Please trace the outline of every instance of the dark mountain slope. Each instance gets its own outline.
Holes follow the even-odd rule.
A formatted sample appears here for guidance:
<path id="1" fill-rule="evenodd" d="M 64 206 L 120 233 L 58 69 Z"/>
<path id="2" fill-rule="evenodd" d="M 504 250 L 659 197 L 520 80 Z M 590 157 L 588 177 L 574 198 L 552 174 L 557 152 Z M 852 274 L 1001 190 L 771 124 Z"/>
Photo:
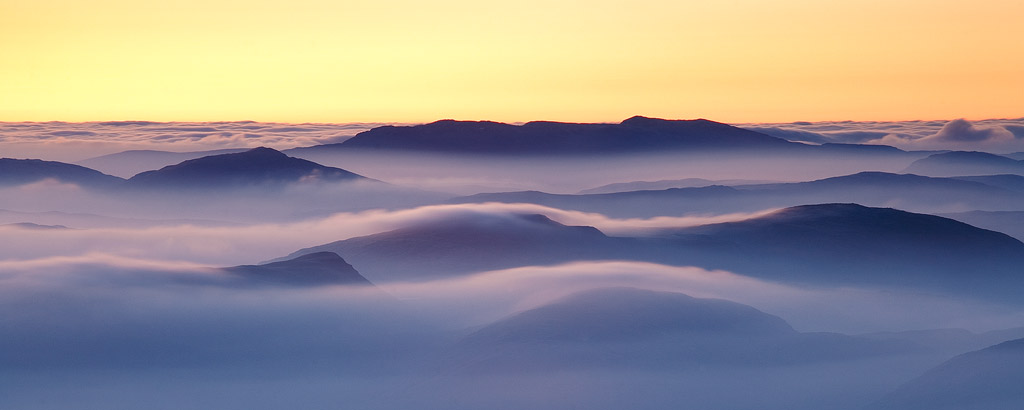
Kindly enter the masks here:
<path id="1" fill-rule="evenodd" d="M 1024 343 L 1024 339 L 1017 339 L 980 350 L 955 357 L 905 385 L 872 407 L 871 409 L 912 410 L 1012 410 L 1024 408 Z"/>
<path id="2" fill-rule="evenodd" d="M 745 275 L 785 283 L 831 287 L 860 286 L 907 289 L 1019 303 L 1018 291 L 1024 287 L 1024 277 L 1018 270 L 1024 263 L 1024 243 L 1001 233 L 977 228 L 951 219 L 884 208 L 871 208 L 853 204 L 826 204 L 788 208 L 769 215 L 737 222 L 661 231 L 655 237 L 609 237 L 594 228 L 565 226 L 540 215 L 495 214 L 461 215 L 423 223 L 383 233 L 349 239 L 301 250 L 289 257 L 320 251 L 336 252 L 359 267 L 362 272 L 375 281 L 426 280 L 492 270 L 535 265 L 546 265 L 585 260 L 628 260 L 728 270 Z"/>
<path id="3" fill-rule="evenodd" d="M 485 121 L 464 121 L 444 120 L 416 126 L 384 126 L 363 132 L 341 143 L 299 149 L 295 152 L 338 149 L 378 149 L 506 155 L 515 154 L 578 154 L 644 152 L 663 150 L 802 150 L 808 146 L 708 120 L 665 120 L 637 116 L 616 124 L 590 124 L 549 122 L 539 121 L 516 125 Z"/>
<path id="4" fill-rule="evenodd" d="M 590 290 L 577 293 L 543 306 L 516 314 L 488 325 L 469 335 L 460 342 L 456 355 L 462 367 L 482 371 L 550 370 L 582 367 L 679 368 L 707 365 L 758 366 L 838 360 L 903 352 L 910 346 L 902 343 L 872 341 L 838 334 L 798 333 L 782 319 L 749 306 L 725 300 L 694 298 L 681 293 L 654 291 L 620 287 Z"/>
<path id="5" fill-rule="evenodd" d="M 27 184 L 47 179 L 51 179 L 66 183 L 74 184 L 88 188 L 114 188 L 125 181 L 120 178 L 105 174 L 92 169 L 76 165 L 59 162 L 34 159 L 22 159 L 0 158 L 0 186 L 14 186 Z"/>
<path id="6" fill-rule="evenodd" d="M 969 212 L 941 214 L 941 216 L 960 221 L 978 227 L 1004 233 L 1009 235 L 1019 240 L 1024 241 L 1024 211 L 1000 211 L 996 212 L 986 211 L 971 211 Z"/>
<path id="7" fill-rule="evenodd" d="M 1024 162 L 1003 156 L 981 152 L 954 151 L 946 153 L 935 154 L 916 161 L 906 168 L 903 172 L 925 175 L 946 177 L 950 176 L 973 175 L 1012 174 L 1024 175 Z"/>
<path id="8" fill-rule="evenodd" d="M 329 252 L 317 252 L 304 255 L 288 260 L 257 265 L 244 265 L 220 269 L 223 271 L 257 283 L 305 286 L 328 285 L 373 285 L 337 254 Z"/>
<path id="9" fill-rule="evenodd" d="M 96 157 L 76 162 L 77 164 L 115 175 L 129 177 L 138 173 L 179 163 L 183 161 L 214 155 L 243 152 L 249 150 L 244 148 L 236 149 L 223 149 L 206 151 L 178 152 L 151 150 L 130 150 Z"/>
<path id="10" fill-rule="evenodd" d="M 186 161 L 157 170 L 140 173 L 129 179 L 127 185 L 134 188 L 153 189 L 215 189 L 260 186 L 277 186 L 300 182 L 330 182 L 367 180 L 362 176 L 337 168 L 323 166 L 313 162 L 291 157 L 270 148 L 256 148 L 245 152 L 215 155 Z"/>
<path id="11" fill-rule="evenodd" d="M 1009 174 L 998 174 L 994 175 L 963 176 L 951 177 L 954 179 L 966 181 L 976 182 L 1013 191 L 1024 192 L 1024 176 Z"/>
<path id="12" fill-rule="evenodd" d="M 1018 267 L 1024 264 L 1024 243 L 1002 233 L 981 229 L 951 219 L 884 208 L 871 208 L 853 204 L 825 204 L 792 207 L 762 217 L 736 222 L 709 225 L 668 231 L 666 237 L 679 241 L 679 246 L 700 248 L 706 251 L 696 254 L 702 266 L 722 268 L 769 279 L 813 283 L 833 286 L 847 284 L 881 284 L 1000 296 L 1012 299 L 1024 283 Z"/>
<path id="13" fill-rule="evenodd" d="M 925 211 L 945 211 L 965 208 L 999 210 L 1024 207 L 1024 194 L 974 181 L 877 172 L 863 172 L 855 174 L 806 182 L 668 189 L 634 191 L 603 194 L 551 194 L 533 191 L 478 194 L 450 199 L 450 203 L 480 203 L 484 202 L 531 203 L 560 208 L 603 213 L 615 217 L 675 216 L 695 212 L 745 212 L 815 203 L 854 202 L 870 206 L 893 206 Z"/>
<path id="14" fill-rule="evenodd" d="M 348 239 L 297 251 L 288 257 L 323 251 L 336 252 L 356 265 L 368 276 L 376 280 L 425 280 L 474 272 L 531 265 L 542 265 L 582 259 L 605 259 L 619 253 L 614 251 L 617 240 L 606 236 L 592 227 L 562 225 L 542 215 L 513 214 L 509 215 L 478 214 L 457 216 L 372 235 Z"/>

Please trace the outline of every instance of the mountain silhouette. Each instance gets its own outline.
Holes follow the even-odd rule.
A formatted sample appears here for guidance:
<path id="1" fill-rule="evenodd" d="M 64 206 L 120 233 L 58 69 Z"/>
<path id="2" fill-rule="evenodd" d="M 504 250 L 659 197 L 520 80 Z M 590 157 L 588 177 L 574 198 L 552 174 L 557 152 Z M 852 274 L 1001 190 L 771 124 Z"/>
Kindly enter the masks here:
<path id="1" fill-rule="evenodd" d="M 1013 191 L 1024 192 L 1024 176 L 1011 174 L 997 174 L 993 175 L 961 176 L 951 178 L 966 181 L 976 182 Z"/>
<path id="2" fill-rule="evenodd" d="M 539 307 L 518 313 L 485 326 L 460 340 L 457 356 L 460 367 L 488 371 L 616 367 L 678 369 L 708 365 L 758 366 L 828 361 L 892 354 L 906 351 L 911 345 L 900 342 L 875 341 L 831 333 L 799 333 L 782 319 L 743 304 L 720 299 L 695 298 L 681 293 L 648 290 L 625 287 L 615 287 L 582 291 Z"/>
<path id="3" fill-rule="evenodd" d="M 1008 174 L 1024 175 L 1024 161 L 1017 160 L 1003 156 L 982 152 L 953 151 L 945 153 L 935 154 L 911 163 L 903 172 L 924 175 L 945 177 L 953 176 Z"/>
<path id="4" fill-rule="evenodd" d="M 244 265 L 220 269 L 223 271 L 259 283 L 305 286 L 326 285 L 373 285 L 337 254 L 329 252 L 317 252 L 304 255 L 288 260 L 257 265 Z"/>
<path id="5" fill-rule="evenodd" d="M 595 228 L 583 226 L 567 226 L 551 220 L 545 216 L 534 214 L 472 214 L 454 216 L 381 233 L 334 242 L 297 251 L 285 258 L 316 252 L 328 251 L 338 253 L 361 268 L 364 274 L 376 280 L 425 280 L 474 272 L 530 265 L 541 265 L 586 258 L 599 258 L 602 253 L 614 248 L 617 241 L 606 236 Z"/>
<path id="6" fill-rule="evenodd" d="M 39 224 L 28 222 L 18 222 L 16 223 L 12 223 L 0 224 L 0 228 L 6 228 L 4 227 L 12 228 L 30 230 L 67 230 L 71 229 L 66 226 L 62 225 L 47 225 Z"/>
<path id="7" fill-rule="evenodd" d="M 1024 390 L 1021 385 L 1024 375 L 1024 339 L 1016 339 L 983 349 L 958 356 L 942 364 L 903 386 L 870 408 L 877 410 L 1010 410 L 1024 408 Z"/>
<path id="8" fill-rule="evenodd" d="M 22 159 L 0 158 L 0 186 L 14 186 L 27 184 L 49 179 L 77 185 L 88 188 L 111 188 L 123 183 L 123 179 L 102 173 L 92 169 L 67 163 L 34 159 Z"/>
<path id="9" fill-rule="evenodd" d="M 822 179 L 808 182 L 721 186 L 715 185 L 697 188 L 677 188 L 620 192 L 601 194 L 553 194 L 535 191 L 485 193 L 453 198 L 448 203 L 481 203 L 485 202 L 530 203 L 565 209 L 596 212 L 615 217 L 677 216 L 685 213 L 724 212 L 748 212 L 766 209 L 818 203 L 854 202 L 871 206 L 891 206 L 898 203 L 901 208 L 929 211 L 945 212 L 966 207 L 989 210 L 1013 209 L 1024 204 L 1024 193 L 975 181 L 878 172 L 862 172 L 856 174 Z"/>
<path id="10" fill-rule="evenodd" d="M 261 147 L 243 152 L 215 155 L 189 160 L 157 170 L 140 173 L 129 179 L 127 185 L 132 188 L 155 189 L 212 189 L 254 187 L 271 187 L 303 182 L 330 182 L 368 180 L 364 177 L 342 169 L 324 166 L 310 161 L 290 157 L 273 149 Z"/>
<path id="11" fill-rule="evenodd" d="M 939 215 L 956 220 L 985 229 L 1001 232 L 1009 235 L 1020 240 L 1024 241 L 1024 211 L 971 211 L 967 212 L 941 214 Z"/>
<path id="12" fill-rule="evenodd" d="M 765 279 L 829 285 L 878 285 L 937 290 L 968 295 L 989 296 L 1014 301 L 1016 292 L 1007 287 L 1024 284 L 1019 268 L 1024 261 L 1024 243 L 1005 234 L 979 228 L 947 218 L 886 208 L 872 208 L 854 204 L 823 204 L 792 207 L 763 216 L 742 221 L 666 230 L 666 238 L 675 238 L 681 247 L 702 249 L 691 254 L 698 266 L 725 269 Z"/>
<path id="13" fill-rule="evenodd" d="M 660 190 L 676 188 L 697 188 L 715 185 L 725 186 L 742 185 L 748 185 L 766 183 L 765 181 L 743 180 L 710 180 L 699 178 L 684 178 L 684 179 L 649 181 L 637 181 L 609 184 L 583 190 L 579 191 L 578 194 L 596 194 L 613 193 L 646 190 Z"/>
<path id="14" fill-rule="evenodd" d="M 775 282 L 833 287 L 861 286 L 917 290 L 1018 303 L 1014 290 L 1024 282 L 1018 268 L 1024 261 L 1024 243 L 1005 234 L 982 229 L 947 218 L 883 208 L 873 208 L 852 204 L 823 204 L 787 208 L 771 214 L 736 222 L 662 230 L 652 237 L 610 237 L 593 228 L 566 226 L 541 215 L 487 214 L 453 216 L 377 234 L 348 239 L 297 251 L 288 258 L 319 251 L 335 252 L 359 266 L 362 272 L 374 281 L 423 280 L 525 266 L 547 265 L 586 260 L 625 260 L 720 269 Z"/>
<path id="15" fill-rule="evenodd" d="M 365 131 L 341 143 L 296 149 L 295 153 L 302 152 L 327 151 L 335 149 L 365 149 L 511 155 L 520 154 L 578 154 L 642 152 L 665 150 L 801 150 L 809 146 L 708 120 L 667 120 L 636 116 L 616 124 L 586 123 L 567 123 L 539 121 L 516 125 L 487 121 L 466 121 L 442 120 L 427 124 L 410 126 L 384 126 Z"/>
<path id="16" fill-rule="evenodd" d="M 590 290 L 576 293 L 546 305 L 519 313 L 491 324 L 475 332 L 466 339 L 469 343 L 507 343 L 511 342 L 636 340 L 675 334 L 726 334 L 741 337 L 756 335 L 789 335 L 797 332 L 781 318 L 764 313 L 752 307 L 724 300 L 695 298 L 681 293 L 652 291 L 626 287 L 615 287 Z"/>

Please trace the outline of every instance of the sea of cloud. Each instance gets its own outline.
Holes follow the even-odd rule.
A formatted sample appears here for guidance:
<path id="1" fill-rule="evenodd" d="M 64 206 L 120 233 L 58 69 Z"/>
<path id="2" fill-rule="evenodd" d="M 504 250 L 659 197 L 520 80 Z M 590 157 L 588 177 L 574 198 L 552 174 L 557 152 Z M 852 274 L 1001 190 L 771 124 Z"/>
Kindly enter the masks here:
<path id="1" fill-rule="evenodd" d="M 549 266 L 527 266 L 417 283 L 387 282 L 370 289 L 327 287 L 238 288 L 214 267 L 258 263 L 306 247 L 427 222 L 484 215 L 543 214 L 563 224 L 594 226 L 611 235 L 641 235 L 653 228 L 682 227 L 745 219 L 769 212 L 628 219 L 524 204 L 439 205 L 318 213 L 292 218 L 276 217 L 295 205 L 286 201 L 260 204 L 248 197 L 208 205 L 197 214 L 172 214 L 180 203 L 127 202 L 82 191 L 76 186 L 46 181 L 0 191 L 0 223 L 30 222 L 66 226 L 63 230 L 0 225 L 0 372 L 0 408 L 62 409 L 67 408 L 236 409 L 323 408 L 654 408 L 747 408 L 786 409 L 855 408 L 868 397 L 885 392 L 923 370 L 890 363 L 860 367 L 844 364 L 752 370 L 712 369 L 678 373 L 593 371 L 499 378 L 439 377 L 440 353 L 456 339 L 493 321 L 585 289 L 626 286 L 738 301 L 783 318 L 800 331 L 864 332 L 956 327 L 982 331 L 1020 326 L 1024 321 L 1018 309 L 934 295 L 861 288 L 807 288 L 763 281 L 724 271 L 624 261 L 585 261 Z M 160 123 L 130 121 L 97 123 L 0 123 L 0 156 L 75 161 L 131 149 L 189 151 L 266 146 L 280 149 L 341 141 L 376 124 Z M 751 125 L 798 141 L 889 143 L 908 149 L 990 149 L 1002 152 L 1020 151 L 1024 120 L 954 121 L 891 123 L 804 123 Z M 492 185 L 491 179 L 452 182 L 443 178 L 437 185 Z M 596 184 L 629 179 L 594 171 Z M 231 217 L 248 209 L 252 217 L 238 222 Z M 567 171 L 561 177 L 579 179 Z"/>
<path id="2" fill-rule="evenodd" d="M 1015 119 L 992 119 L 972 121 L 961 119 L 929 121 L 877 122 L 858 122 L 850 121 L 735 124 L 742 127 L 789 140 L 820 144 L 825 143 L 877 144 L 888 145 L 907 150 L 972 150 L 996 153 L 1011 153 L 1024 151 L 1024 117 Z"/>
<path id="3" fill-rule="evenodd" d="M 71 162 L 128 150 L 160 150 L 176 152 L 204 151 L 231 148 L 249 148 L 263 146 L 280 149 L 340 142 L 360 132 L 384 124 L 368 123 L 320 124 L 307 123 L 303 124 L 268 123 L 246 121 L 236 122 L 176 122 L 113 121 L 77 123 L 57 122 L 0 122 L 0 157 L 21 158 L 35 158 Z"/>

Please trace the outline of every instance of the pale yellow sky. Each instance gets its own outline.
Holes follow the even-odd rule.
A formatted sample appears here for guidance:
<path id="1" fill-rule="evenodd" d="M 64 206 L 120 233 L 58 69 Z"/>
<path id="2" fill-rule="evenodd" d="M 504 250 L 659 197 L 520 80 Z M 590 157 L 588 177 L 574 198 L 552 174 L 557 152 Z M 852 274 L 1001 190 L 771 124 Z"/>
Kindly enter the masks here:
<path id="1" fill-rule="evenodd" d="M 706 118 L 728 122 L 776 122 L 802 120 L 886 120 L 1024 117 L 1024 2 L 1017 0 L 906 0 L 558 1 L 523 0 L 504 2 L 467 1 L 191 0 L 163 1 L 119 0 L 0 0 L 0 121 L 80 121 L 137 119 L 167 121 L 255 120 L 289 122 L 423 122 L 442 118 L 502 120 L 617 121 L 636 114 L 673 118 Z"/>

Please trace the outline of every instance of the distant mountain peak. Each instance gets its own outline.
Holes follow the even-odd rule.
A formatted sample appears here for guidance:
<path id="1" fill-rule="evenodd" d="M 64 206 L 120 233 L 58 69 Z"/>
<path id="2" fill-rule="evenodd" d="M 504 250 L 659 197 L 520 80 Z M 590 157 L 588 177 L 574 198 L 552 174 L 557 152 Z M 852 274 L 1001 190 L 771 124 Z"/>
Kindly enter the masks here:
<path id="1" fill-rule="evenodd" d="M 130 186 L 150 188 L 220 189 L 234 187 L 278 185 L 314 180 L 327 182 L 366 179 L 361 176 L 343 169 L 324 166 L 311 161 L 292 157 L 273 149 L 265 147 L 259 147 L 242 152 L 214 155 L 188 160 L 153 171 L 149 171 L 138 174 L 128 180 Z"/>
<path id="2" fill-rule="evenodd" d="M 1024 175 L 1024 162 L 1003 156 L 984 152 L 970 151 L 953 151 L 931 155 L 915 161 L 906 168 L 904 172 L 943 177 L 973 175 L 1012 174 Z"/>
<path id="3" fill-rule="evenodd" d="M 676 124 L 681 123 L 706 124 L 714 124 L 726 126 L 729 125 L 701 118 L 700 119 L 684 120 L 673 120 L 636 115 L 620 122 L 620 125 L 632 126 L 633 127 L 655 126 Z"/>
<path id="4" fill-rule="evenodd" d="M 102 173 L 93 169 L 67 163 L 34 159 L 22 159 L 0 158 L 0 186 L 22 185 L 50 179 L 66 183 L 71 183 L 85 187 L 102 188 L 111 188 L 123 183 L 124 179 Z"/>
<path id="5" fill-rule="evenodd" d="M 511 155 L 520 154 L 560 154 L 564 155 L 604 153 L 612 154 L 664 150 L 745 150 L 758 149 L 801 149 L 806 147 L 777 138 L 724 124 L 706 120 L 669 120 L 636 116 L 617 124 L 601 123 L 569 123 L 545 121 L 535 121 L 520 125 L 488 121 L 469 121 L 441 120 L 426 124 L 410 126 L 384 126 L 365 131 L 341 143 L 330 145 L 336 148 L 379 149 Z"/>

